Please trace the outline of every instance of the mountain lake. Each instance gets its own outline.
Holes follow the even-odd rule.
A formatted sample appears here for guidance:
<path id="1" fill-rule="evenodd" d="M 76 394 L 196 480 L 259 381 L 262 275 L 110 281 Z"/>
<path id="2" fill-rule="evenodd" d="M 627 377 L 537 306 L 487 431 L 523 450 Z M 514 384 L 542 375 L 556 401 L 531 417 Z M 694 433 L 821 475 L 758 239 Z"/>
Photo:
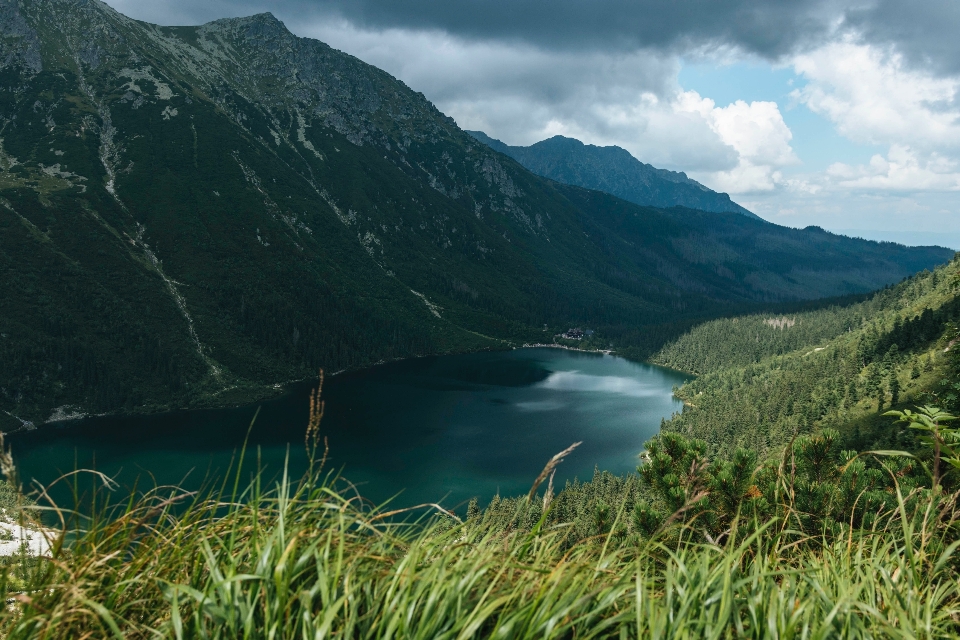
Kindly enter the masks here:
<path id="1" fill-rule="evenodd" d="M 583 442 L 557 469 L 556 485 L 575 478 L 590 480 L 596 468 L 620 474 L 634 471 L 645 442 L 657 433 L 662 420 L 683 407 L 672 395 L 672 388 L 690 379 L 686 374 L 609 355 L 550 348 L 527 348 L 510 351 L 416 358 L 327 377 L 323 390 L 326 411 L 319 431 L 329 442 L 328 468 L 339 472 L 368 499 L 404 506 L 433 501 L 462 512 L 471 496 L 486 504 L 494 495 L 511 496 L 524 494 L 549 458 L 578 440 Z M 286 463 L 289 475 L 298 479 L 308 466 L 304 440 L 310 394 L 315 382 L 295 384 L 280 397 L 254 405 L 223 409 L 180 411 L 154 415 L 88 418 L 52 425 L 8 437 L 24 485 L 50 483 L 66 471 L 91 467 L 116 479 L 122 488 L 175 484 L 194 489 L 228 470 L 248 438 L 243 478 L 248 478 L 259 464 L 267 481 L 278 479 Z M 71 502 L 65 481 L 51 491 L 58 503 Z"/>

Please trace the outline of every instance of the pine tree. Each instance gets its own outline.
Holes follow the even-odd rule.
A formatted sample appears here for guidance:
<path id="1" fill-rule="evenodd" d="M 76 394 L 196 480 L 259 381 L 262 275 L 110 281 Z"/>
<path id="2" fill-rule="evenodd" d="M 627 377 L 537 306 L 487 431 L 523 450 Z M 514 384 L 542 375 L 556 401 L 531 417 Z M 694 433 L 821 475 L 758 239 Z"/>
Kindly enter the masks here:
<path id="1" fill-rule="evenodd" d="M 882 408 L 885 397 L 885 393 L 882 387 L 882 370 L 878 365 L 874 364 L 870 368 L 867 378 L 867 390 L 868 396 L 877 397 L 879 400 L 879 408 Z"/>
<path id="2" fill-rule="evenodd" d="M 859 392 L 857 383 L 856 379 L 851 379 L 847 391 L 847 395 L 849 399 L 849 404 L 856 404 L 859 400 Z"/>
<path id="3" fill-rule="evenodd" d="M 884 370 L 888 370 L 895 366 L 899 356 L 899 348 L 897 344 L 892 344 L 885 354 L 882 361 Z"/>
<path id="4" fill-rule="evenodd" d="M 891 406 L 896 405 L 899 401 L 900 384 L 898 378 L 896 369 L 891 371 L 888 382 L 888 385 L 891 396 Z"/>
<path id="5" fill-rule="evenodd" d="M 482 513 L 479 507 L 478 501 L 476 496 L 469 501 L 467 509 L 467 519 L 471 520 L 479 517 Z"/>

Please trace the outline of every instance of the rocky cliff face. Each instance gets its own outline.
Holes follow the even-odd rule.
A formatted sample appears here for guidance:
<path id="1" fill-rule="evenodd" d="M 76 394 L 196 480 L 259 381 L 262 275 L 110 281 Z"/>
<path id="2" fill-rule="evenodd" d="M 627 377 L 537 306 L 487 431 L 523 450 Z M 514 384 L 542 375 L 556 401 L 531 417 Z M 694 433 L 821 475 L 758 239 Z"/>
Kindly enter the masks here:
<path id="1" fill-rule="evenodd" d="M 145 104 L 160 108 L 166 120 L 188 110 L 193 97 L 210 100 L 236 125 L 268 147 L 282 145 L 307 160 L 324 160 L 307 135 L 308 128 L 323 127 L 337 132 L 353 145 L 378 147 L 396 164 L 404 166 L 439 192 L 463 201 L 468 208 L 515 206 L 503 201 L 518 192 L 494 155 L 484 152 L 426 99 L 387 74 L 316 41 L 296 37 L 269 13 L 246 18 L 219 20 L 199 27 L 167 28 L 135 22 L 96 0 L 29 1 L 3 4 L 3 55 L 5 69 L 18 69 L 27 83 L 44 70 L 39 42 L 46 42 L 47 72 L 68 71 L 79 86 L 77 98 L 93 106 L 103 122 L 111 121 L 110 109 L 125 105 L 138 109 Z M 479 190 L 470 180 L 497 186 L 490 194 Z M 440 157 L 432 157 L 428 147 L 446 146 Z"/>
<path id="2" fill-rule="evenodd" d="M 314 40 L 295 37 L 268 13 L 193 27 L 162 27 L 131 20 L 96 0 L 0 0 L 0 291 L 0 428 L 91 412 L 135 411 L 239 402 L 276 392 L 276 385 L 316 373 L 412 355 L 501 346 L 541 338 L 557 328 L 586 324 L 625 344 L 643 339 L 642 327 L 711 314 L 748 302 L 816 297 L 868 290 L 950 257 L 948 251 L 914 250 L 783 229 L 737 216 L 712 231 L 690 216 L 638 207 L 599 193 L 567 188 L 539 178 L 467 135 L 423 97 L 389 75 Z"/>

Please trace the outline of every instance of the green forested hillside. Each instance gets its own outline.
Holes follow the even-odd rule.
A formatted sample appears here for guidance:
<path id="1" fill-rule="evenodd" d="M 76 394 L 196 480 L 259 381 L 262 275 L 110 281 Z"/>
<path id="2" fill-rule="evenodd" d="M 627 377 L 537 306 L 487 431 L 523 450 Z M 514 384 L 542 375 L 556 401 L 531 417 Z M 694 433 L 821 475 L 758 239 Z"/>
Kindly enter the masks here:
<path id="1" fill-rule="evenodd" d="M 895 439 L 908 436 L 877 417 L 883 410 L 929 402 L 952 408 L 955 399 L 942 380 L 954 380 L 951 323 L 960 318 L 960 299 L 957 294 L 955 277 L 960 260 L 930 272 L 924 272 L 879 292 L 863 302 L 786 315 L 761 314 L 713 321 L 699 326 L 663 348 L 654 358 L 655 362 L 701 374 L 677 391 L 686 404 L 683 412 L 664 424 L 664 430 L 705 440 L 725 456 L 741 445 L 766 453 L 782 448 L 794 437 L 825 428 L 839 429 L 850 448 L 898 444 Z"/>
<path id="2" fill-rule="evenodd" d="M 0 378 L 0 418 L 6 426 L 83 414 L 236 403 L 272 394 L 286 381 L 395 358 L 537 341 L 573 326 L 589 326 L 607 341 L 644 355 L 695 320 L 733 313 L 747 305 L 865 292 L 949 259 L 945 248 L 908 248 L 780 227 L 737 215 L 643 208 L 605 194 L 547 181 L 479 143 L 398 79 L 314 40 L 297 38 L 269 13 L 192 27 L 160 27 L 129 19 L 97 0 L 0 0 Z"/>

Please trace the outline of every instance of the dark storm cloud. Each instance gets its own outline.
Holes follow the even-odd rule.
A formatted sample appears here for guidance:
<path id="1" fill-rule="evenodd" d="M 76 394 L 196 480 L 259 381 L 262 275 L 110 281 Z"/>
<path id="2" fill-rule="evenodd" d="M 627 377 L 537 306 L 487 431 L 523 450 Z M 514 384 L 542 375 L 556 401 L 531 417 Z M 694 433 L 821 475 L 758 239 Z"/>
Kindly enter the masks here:
<path id="1" fill-rule="evenodd" d="M 197 23 L 222 17 L 269 11 L 295 22 L 337 16 L 365 29 L 437 29 L 467 39 L 521 42 L 548 49 L 632 50 L 639 48 L 683 48 L 716 45 L 734 45 L 769 57 L 788 52 L 800 42 L 817 37 L 827 29 L 835 12 L 825 0 L 777 0 L 769 3 L 752 0 L 560 0 L 548 3 L 541 0 L 351 0 L 216 0 L 200 3 L 190 0 L 113 0 L 109 3 L 122 11 L 129 10 L 143 19 L 169 24 Z"/>
<path id="2" fill-rule="evenodd" d="M 960 72 L 960 2 L 953 0 L 926 0 L 919 2 L 910 2 L 902 0 L 879 0 L 869 6 L 850 10 L 846 15 L 846 24 L 861 33 L 866 40 L 878 44 L 893 44 L 916 67 L 930 67 L 940 74 L 954 74 Z"/>
<path id="3" fill-rule="evenodd" d="M 832 11 L 827 3 L 808 0 L 779 0 L 765 3 L 752 0 L 558 0 L 549 3 L 538 0 L 464 0 L 456 3 L 445 0 L 326 0 L 311 5 L 335 12 L 358 25 L 370 28 L 394 27 L 439 29 L 468 39 L 520 41 L 548 49 L 590 49 L 683 48 L 717 44 L 738 46 L 770 57 L 785 53 L 804 40 L 816 37 L 828 28 Z"/>
<path id="4" fill-rule="evenodd" d="M 400 0 L 169 0 L 110 0 L 111 5 L 135 17 L 163 24 L 195 24 L 219 18 L 271 11 L 297 32 L 299 25 L 340 18 L 362 29 L 438 30 L 465 40 L 522 43 L 546 50 L 585 50 L 609 52 L 658 49 L 680 55 L 726 48 L 773 59 L 818 45 L 842 32 L 853 30 L 870 43 L 896 46 L 913 65 L 931 68 L 944 74 L 960 71 L 960 4 L 955 0 L 925 0 L 917 3 L 900 0 L 625 0 Z"/>
<path id="5" fill-rule="evenodd" d="M 150 23 L 168 26 L 192 26 L 222 18 L 246 16 L 268 11 L 280 14 L 289 9 L 291 13 L 295 10 L 299 0 L 209 0 L 202 2 L 191 0 L 103 0 L 108 5 L 127 16 Z"/>

